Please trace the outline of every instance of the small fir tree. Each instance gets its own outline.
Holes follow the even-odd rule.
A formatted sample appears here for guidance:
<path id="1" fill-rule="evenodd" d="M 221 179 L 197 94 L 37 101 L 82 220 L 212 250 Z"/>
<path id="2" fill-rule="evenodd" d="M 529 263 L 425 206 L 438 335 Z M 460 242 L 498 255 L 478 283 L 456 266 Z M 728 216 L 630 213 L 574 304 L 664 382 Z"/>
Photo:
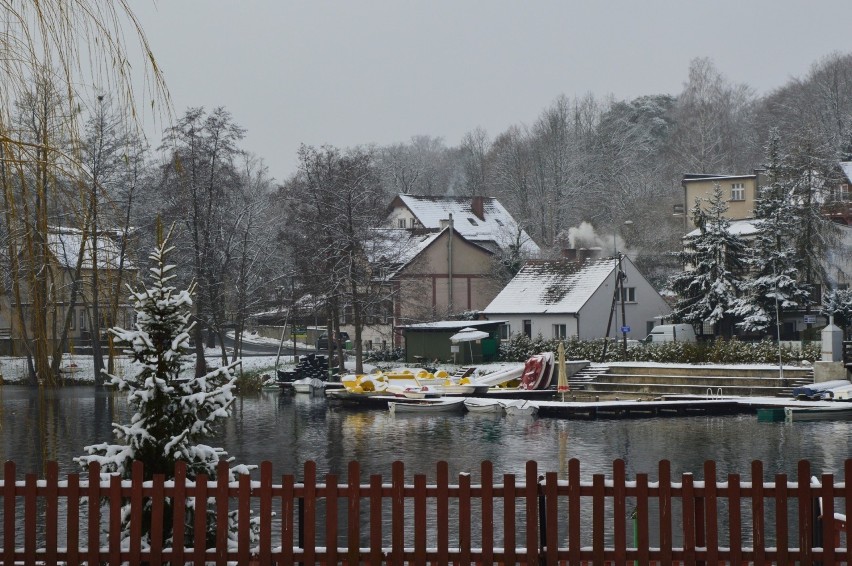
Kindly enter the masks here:
<path id="1" fill-rule="evenodd" d="M 128 392 L 128 404 L 136 411 L 128 424 L 113 423 L 113 431 L 119 444 L 102 443 L 85 447 L 87 454 L 76 459 L 83 467 L 98 461 L 104 474 L 129 478 L 133 460 L 144 462 L 144 480 L 151 480 L 155 474 L 164 474 L 166 478 L 173 478 L 177 461 L 185 461 L 189 480 L 205 473 L 210 480 L 216 479 L 216 465 L 222 459 L 231 460 L 223 449 L 203 444 L 203 440 L 212 436 L 218 423 L 230 415 L 235 385 L 234 364 L 218 368 L 200 377 L 194 377 L 194 359 L 188 352 L 190 333 L 194 323 L 190 322 L 192 288 L 181 291 L 169 285 L 175 266 L 166 263 L 167 256 L 173 249 L 158 226 L 158 244 L 151 256 L 151 286 L 131 291 L 137 319 L 133 329 L 111 328 L 111 332 L 119 343 L 127 344 L 126 353 L 132 356 L 139 369 L 129 377 L 107 376 L 119 390 Z M 236 481 L 236 474 L 250 473 L 250 466 L 230 467 L 228 481 Z M 215 531 L 216 515 L 208 508 L 208 539 Z M 192 498 L 186 500 L 188 525 L 192 524 L 195 503 Z M 165 540 L 171 539 L 171 525 L 165 525 Z M 186 528 L 187 544 L 192 542 L 193 530 Z M 172 517 L 170 501 L 164 517 Z M 142 526 L 146 533 L 150 527 L 146 518 Z M 235 519 L 232 515 L 228 520 L 233 524 Z"/>
<path id="2" fill-rule="evenodd" d="M 731 222 L 725 215 L 728 209 L 721 188 L 717 183 L 704 211 L 701 199 L 697 199 L 691 214 L 699 233 L 678 256 L 685 269 L 671 279 L 671 288 L 680 296 L 672 315 L 677 320 L 690 323 L 709 323 L 715 325 L 715 333 L 719 334 L 723 321 L 731 319 L 742 283 L 741 277 L 744 267 L 745 243 L 738 235 L 731 232 Z"/>

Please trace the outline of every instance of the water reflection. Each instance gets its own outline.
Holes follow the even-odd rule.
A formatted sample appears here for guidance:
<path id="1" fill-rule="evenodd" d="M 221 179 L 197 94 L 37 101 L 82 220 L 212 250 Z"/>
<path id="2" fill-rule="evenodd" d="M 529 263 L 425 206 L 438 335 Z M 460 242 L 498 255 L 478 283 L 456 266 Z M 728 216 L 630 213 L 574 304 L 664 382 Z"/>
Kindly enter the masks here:
<path id="1" fill-rule="evenodd" d="M 523 474 L 527 460 L 537 460 L 540 470 L 557 471 L 561 477 L 567 476 L 567 462 L 572 458 L 580 458 L 584 477 L 596 473 L 610 474 L 612 460 L 620 457 L 626 461 L 628 477 L 646 471 L 655 480 L 659 459 L 670 459 L 674 476 L 691 471 L 700 479 L 704 460 L 715 460 L 720 478 L 730 473 L 749 473 L 751 460 L 763 460 L 767 480 L 782 472 L 794 476 L 798 459 L 811 459 L 813 471 L 839 474 L 852 446 L 852 422 L 758 423 L 754 416 L 660 418 L 596 421 L 506 417 L 478 414 L 460 414 L 391 416 L 386 410 L 330 406 L 322 396 L 263 393 L 238 398 L 233 414 L 212 443 L 223 446 L 238 462 L 250 463 L 271 460 L 276 474 L 300 474 L 305 460 L 316 460 L 321 473 L 332 472 L 344 478 L 349 461 L 358 460 L 365 472 L 389 474 L 392 461 L 401 460 L 407 468 L 434 476 L 434 461 L 447 460 L 452 475 L 464 472 L 478 475 L 481 460 L 493 460 L 496 473 Z M 113 440 L 111 422 L 130 419 L 124 395 L 87 387 L 33 390 L 22 386 L 0 386 L 0 458 L 16 461 L 20 472 L 40 472 L 47 460 L 59 460 L 62 471 L 74 471 L 72 457 L 82 454 L 84 445 Z"/>

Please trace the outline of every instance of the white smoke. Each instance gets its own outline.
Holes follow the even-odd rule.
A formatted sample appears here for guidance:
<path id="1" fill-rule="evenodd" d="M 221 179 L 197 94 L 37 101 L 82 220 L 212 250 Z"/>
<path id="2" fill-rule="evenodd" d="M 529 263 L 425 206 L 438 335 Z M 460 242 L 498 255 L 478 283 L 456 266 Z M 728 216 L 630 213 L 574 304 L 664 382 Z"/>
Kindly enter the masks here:
<path id="1" fill-rule="evenodd" d="M 569 228 L 567 232 L 567 237 L 563 232 L 561 240 L 564 246 L 570 249 L 591 249 L 596 248 L 600 249 L 603 256 L 612 256 L 616 249 L 621 252 L 627 253 L 626 245 L 621 235 L 617 235 L 613 237 L 612 233 L 602 235 L 597 233 L 594 228 L 589 222 L 584 221 L 578 226 Z"/>

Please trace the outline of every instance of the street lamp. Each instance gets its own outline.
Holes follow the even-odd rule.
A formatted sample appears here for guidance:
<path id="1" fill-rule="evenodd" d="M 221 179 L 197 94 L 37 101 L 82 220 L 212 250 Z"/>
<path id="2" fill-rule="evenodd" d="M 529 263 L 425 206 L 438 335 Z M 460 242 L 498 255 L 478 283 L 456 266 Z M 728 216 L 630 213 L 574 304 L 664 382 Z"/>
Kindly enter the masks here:
<path id="1" fill-rule="evenodd" d="M 601 362 L 605 362 L 608 345 L 610 331 L 612 328 L 613 319 L 615 319 L 615 326 L 618 327 L 617 302 L 620 294 L 622 294 L 619 289 L 620 275 L 620 256 L 617 250 L 617 230 L 613 222 L 613 239 L 614 279 L 613 296 L 610 315 L 605 337 Z M 622 321 L 623 343 L 623 357 L 626 357 L 626 337 L 627 329 L 625 322 L 624 297 L 622 297 Z M 622 225 L 628 226 L 633 224 L 633 220 L 625 220 Z M 613 339 L 617 340 L 618 329 L 615 329 Z"/>

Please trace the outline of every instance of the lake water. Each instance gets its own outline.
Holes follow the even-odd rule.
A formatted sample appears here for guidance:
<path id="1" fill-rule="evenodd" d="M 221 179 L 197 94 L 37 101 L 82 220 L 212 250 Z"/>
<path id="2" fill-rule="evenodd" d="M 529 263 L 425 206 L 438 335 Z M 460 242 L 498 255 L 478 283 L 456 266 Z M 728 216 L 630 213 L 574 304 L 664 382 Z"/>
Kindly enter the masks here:
<path id="1" fill-rule="evenodd" d="M 852 422 L 762 423 L 753 415 L 733 416 L 704 416 L 590 421 L 547 418 L 523 418 L 470 414 L 391 416 L 386 409 L 358 409 L 330 404 L 322 396 L 271 392 L 237 398 L 233 415 L 210 444 L 224 447 L 237 463 L 256 464 L 266 460 L 272 462 L 274 477 L 293 473 L 300 480 L 305 460 L 317 462 L 320 482 L 326 472 L 336 473 L 344 483 L 349 461 L 359 460 L 364 480 L 370 473 L 390 477 L 392 461 L 403 461 L 408 482 L 415 473 L 426 473 L 430 482 L 435 479 L 436 461 L 448 461 L 452 484 L 461 472 L 470 472 L 474 485 L 479 479 L 480 462 L 492 460 L 497 481 L 503 473 L 514 473 L 522 481 L 527 460 L 537 460 L 539 472 L 556 471 L 561 479 L 567 478 L 568 463 L 573 457 L 581 460 L 581 475 L 586 482 L 597 472 L 611 477 L 612 461 L 619 458 L 626 460 L 628 480 L 643 472 L 656 481 L 659 460 L 670 459 L 675 482 L 683 472 L 691 472 L 700 480 L 705 460 L 716 460 L 719 481 L 730 473 L 739 473 L 748 482 L 752 460 L 763 460 L 766 480 L 773 480 L 776 473 L 786 473 L 795 480 L 798 459 L 811 460 L 813 474 L 834 473 L 841 480 L 844 459 L 852 457 Z M 85 445 L 112 440 L 110 422 L 127 422 L 130 414 L 123 394 L 80 387 L 36 391 L 20 386 L 0 386 L 0 458 L 17 462 L 19 480 L 25 472 L 41 473 L 45 461 L 58 460 L 62 474 L 79 471 L 71 458 L 83 454 Z M 744 516 L 743 533 L 748 538 L 750 520 Z M 658 536 L 652 524 L 652 539 Z"/>
<path id="2" fill-rule="evenodd" d="M 319 473 L 334 472 L 345 478 L 348 462 L 359 460 L 364 474 L 390 474 L 392 461 L 399 460 L 409 469 L 435 476 L 434 463 L 442 459 L 449 462 L 451 477 L 465 471 L 477 477 L 481 460 L 494 461 L 495 474 L 512 473 L 522 475 L 527 460 L 537 460 L 540 471 L 554 471 L 565 477 L 569 458 L 579 458 L 583 477 L 595 473 L 610 474 L 613 459 L 625 459 L 629 476 L 642 471 L 655 478 L 658 460 L 670 459 L 673 473 L 692 472 L 700 479 L 704 460 L 717 460 L 718 474 L 749 473 L 751 460 L 763 460 L 768 479 L 783 471 L 794 477 L 798 459 L 810 459 L 814 473 L 842 473 L 844 459 L 852 456 L 852 422 L 762 423 L 753 416 L 705 416 L 587 421 L 544 418 L 536 419 L 469 414 L 391 416 L 387 410 L 350 408 L 328 404 L 323 396 L 266 392 L 238 398 L 231 417 L 211 444 L 221 446 L 240 463 L 254 464 L 271 460 L 275 475 L 293 473 L 299 477 L 305 460 L 317 461 Z M 125 422 L 130 418 L 124 395 L 83 386 L 37 391 L 21 386 L 0 386 L 0 459 L 16 461 L 19 473 L 41 471 L 45 460 L 57 460 L 63 473 L 77 470 L 71 458 L 82 454 L 85 445 L 112 440 L 111 422 Z"/>

